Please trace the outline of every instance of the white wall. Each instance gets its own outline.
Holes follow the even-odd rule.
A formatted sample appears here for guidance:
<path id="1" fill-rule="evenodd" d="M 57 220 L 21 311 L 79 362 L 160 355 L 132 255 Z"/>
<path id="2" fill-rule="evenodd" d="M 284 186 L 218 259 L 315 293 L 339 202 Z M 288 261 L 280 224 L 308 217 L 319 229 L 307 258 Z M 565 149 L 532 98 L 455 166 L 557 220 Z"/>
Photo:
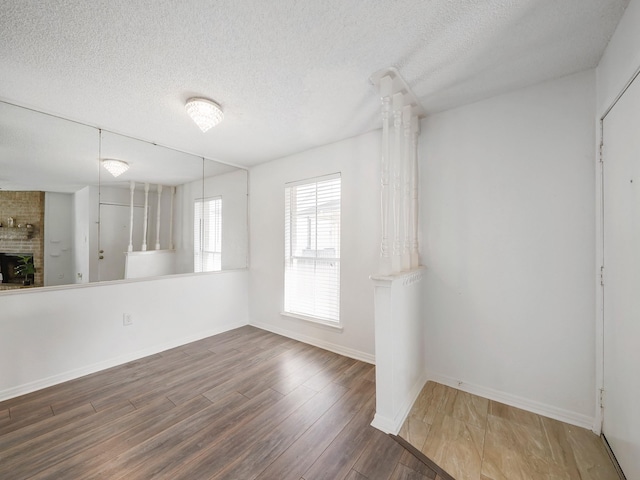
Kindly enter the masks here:
<path id="1" fill-rule="evenodd" d="M 44 286 L 69 284 L 75 282 L 74 265 L 75 254 L 74 249 L 74 194 L 45 192 L 44 247 Z"/>
<path id="2" fill-rule="evenodd" d="M 8 398 L 74 378 L 243 325 L 248 324 L 248 271 L 234 271 L 173 277 L 151 280 L 32 290 L 28 292 L 4 293 L 0 296 L 0 400 Z M 133 315 L 133 325 L 124 327 L 121 318 L 125 312 Z"/>
<path id="3" fill-rule="evenodd" d="M 595 71 L 587 71 L 428 117 L 423 124 L 421 156 L 421 218 L 423 262 L 426 266 L 424 300 L 427 366 L 433 378 L 461 388 L 590 428 L 594 417 L 595 362 L 594 293 L 595 264 L 594 212 L 595 196 L 594 153 Z"/>
<path id="4" fill-rule="evenodd" d="M 259 165 L 250 170 L 250 276 L 250 318 L 252 324 L 338 352 L 368 361 L 374 360 L 373 286 L 368 276 L 377 271 L 379 246 L 379 205 L 378 180 L 380 145 L 380 131 L 375 131 L 360 136 Z M 341 256 L 341 320 L 345 329 L 341 332 L 300 320 L 282 316 L 284 269 L 284 193 L 285 183 L 341 171 L 342 181 Z"/>

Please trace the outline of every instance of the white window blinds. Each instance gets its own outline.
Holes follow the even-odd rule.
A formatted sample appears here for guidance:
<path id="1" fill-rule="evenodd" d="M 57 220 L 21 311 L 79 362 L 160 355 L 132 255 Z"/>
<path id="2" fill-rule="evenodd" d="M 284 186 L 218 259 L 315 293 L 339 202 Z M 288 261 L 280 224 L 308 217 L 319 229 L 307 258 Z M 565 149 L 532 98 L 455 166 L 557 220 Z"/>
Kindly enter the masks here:
<path id="1" fill-rule="evenodd" d="M 285 281 L 284 312 L 313 317 L 332 322 L 339 322 L 340 298 L 340 225 L 341 175 L 337 174 L 288 185 L 285 189 Z"/>
<path id="2" fill-rule="evenodd" d="M 217 271 L 221 270 L 222 230 L 222 197 L 213 197 L 215 198 L 196 199 L 194 205 L 194 272 L 202 272 Z"/>

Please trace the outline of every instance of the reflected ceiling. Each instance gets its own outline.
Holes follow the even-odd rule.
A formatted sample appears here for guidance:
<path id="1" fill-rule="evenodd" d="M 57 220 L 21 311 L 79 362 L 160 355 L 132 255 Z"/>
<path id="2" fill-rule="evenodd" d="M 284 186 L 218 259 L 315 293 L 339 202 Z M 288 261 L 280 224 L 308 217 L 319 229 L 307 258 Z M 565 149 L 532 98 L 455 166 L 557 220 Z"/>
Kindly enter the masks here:
<path id="1" fill-rule="evenodd" d="M 0 103 L 0 190 L 36 190 L 66 193 L 72 193 L 88 185 L 108 184 L 112 186 L 128 186 L 130 181 L 175 186 L 202 178 L 220 175 L 237 169 L 234 167 L 215 162 L 202 162 L 201 158 L 103 130 L 101 143 L 98 129 L 12 105 Z M 98 149 L 102 150 L 101 158 L 112 158 L 126 161 L 130 166 L 129 170 L 116 179 L 98 165 Z"/>

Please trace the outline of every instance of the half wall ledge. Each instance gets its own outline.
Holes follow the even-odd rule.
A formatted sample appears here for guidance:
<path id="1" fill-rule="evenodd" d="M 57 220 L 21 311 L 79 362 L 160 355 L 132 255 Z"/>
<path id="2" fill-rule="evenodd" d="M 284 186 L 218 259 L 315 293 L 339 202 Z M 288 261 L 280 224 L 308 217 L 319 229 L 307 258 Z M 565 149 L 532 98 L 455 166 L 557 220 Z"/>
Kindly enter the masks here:
<path id="1" fill-rule="evenodd" d="M 374 285 L 376 382 L 376 413 L 371 425 L 386 433 L 397 434 L 427 379 L 427 371 L 424 356 L 424 323 L 421 304 L 423 275 L 426 267 L 420 266 L 413 269 L 389 275 L 370 275 Z"/>
<path id="2" fill-rule="evenodd" d="M 375 286 L 390 287 L 395 282 L 401 282 L 403 286 L 408 286 L 421 281 L 426 267 L 424 266 L 419 266 L 410 270 L 388 275 L 378 274 L 374 274 L 369 277 L 374 283 Z"/>

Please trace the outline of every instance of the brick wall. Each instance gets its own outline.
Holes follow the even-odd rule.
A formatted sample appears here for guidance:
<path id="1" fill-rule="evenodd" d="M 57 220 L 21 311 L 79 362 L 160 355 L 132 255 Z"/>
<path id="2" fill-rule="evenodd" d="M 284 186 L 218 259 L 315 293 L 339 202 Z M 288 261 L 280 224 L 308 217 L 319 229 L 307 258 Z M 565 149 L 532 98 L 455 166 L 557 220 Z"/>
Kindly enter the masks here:
<path id="1" fill-rule="evenodd" d="M 18 235 L 0 235 L 0 252 L 7 253 L 33 253 L 35 269 L 35 286 L 42 286 L 44 282 L 44 207 L 45 196 L 44 192 L 34 191 L 0 191 L 0 220 L 2 230 L 6 232 L 8 217 L 13 217 L 16 226 L 29 224 L 33 225 L 33 233 L 29 239 L 20 239 L 10 238 Z"/>

